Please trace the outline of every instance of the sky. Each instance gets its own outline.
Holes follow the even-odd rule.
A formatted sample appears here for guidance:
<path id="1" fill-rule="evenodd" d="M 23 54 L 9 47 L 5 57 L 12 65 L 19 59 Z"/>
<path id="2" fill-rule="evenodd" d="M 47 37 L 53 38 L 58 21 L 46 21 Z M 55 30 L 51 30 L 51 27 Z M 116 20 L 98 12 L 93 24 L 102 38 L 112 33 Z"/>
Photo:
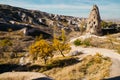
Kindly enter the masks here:
<path id="1" fill-rule="evenodd" d="M 25 8 L 27 9 L 38 10 L 50 13 L 64 15 L 79 17 L 83 17 L 87 18 L 89 16 L 90 10 L 91 10 L 93 5 L 96 4 L 99 8 L 100 13 L 101 17 L 101 18 L 106 19 L 120 19 L 120 0 L 0 0 L 0 4 L 5 4 L 13 6 Z"/>

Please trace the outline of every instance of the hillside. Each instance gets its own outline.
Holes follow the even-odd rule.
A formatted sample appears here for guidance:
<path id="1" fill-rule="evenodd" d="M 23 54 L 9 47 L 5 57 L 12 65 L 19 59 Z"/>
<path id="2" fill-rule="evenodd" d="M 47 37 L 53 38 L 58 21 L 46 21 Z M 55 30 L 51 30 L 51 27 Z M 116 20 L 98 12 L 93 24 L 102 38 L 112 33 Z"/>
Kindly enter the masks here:
<path id="1" fill-rule="evenodd" d="M 56 28 L 56 33 L 60 33 L 61 28 L 64 28 L 69 34 L 72 31 L 79 31 L 79 27 L 80 23 L 82 20 L 82 18 L 80 18 L 69 16 L 60 15 L 52 14 L 40 11 L 33 10 L 29 10 L 21 8 L 11 6 L 7 5 L 0 4 L 0 26 L 1 24 L 0 29 L 2 31 L 8 31 L 8 29 L 12 29 L 13 31 L 15 30 L 19 30 L 26 27 L 30 29 L 31 27 L 32 29 L 36 28 L 41 31 L 45 33 L 51 34 L 52 36 L 53 30 L 54 25 Z M 84 18 L 83 20 L 85 20 Z"/>

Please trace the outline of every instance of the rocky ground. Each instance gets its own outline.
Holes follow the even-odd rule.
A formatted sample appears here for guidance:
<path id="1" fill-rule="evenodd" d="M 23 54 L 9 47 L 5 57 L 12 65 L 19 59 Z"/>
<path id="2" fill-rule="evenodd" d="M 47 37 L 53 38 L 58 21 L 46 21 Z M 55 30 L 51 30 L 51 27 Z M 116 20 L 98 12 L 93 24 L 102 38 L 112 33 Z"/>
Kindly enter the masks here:
<path id="1" fill-rule="evenodd" d="M 85 18 L 81 18 L 69 16 L 59 15 L 52 14 L 40 11 L 33 10 L 29 10 L 21 8 L 11 6 L 7 5 L 4 5 L 0 4 L 0 26 L 1 24 L 0 29 L 2 31 L 8 31 L 8 29 L 12 29 L 14 31 L 19 30 L 25 28 L 27 28 L 27 34 L 25 35 L 29 35 L 33 36 L 33 35 L 30 35 L 34 33 L 34 35 L 35 36 L 39 36 L 41 34 L 47 34 L 49 37 L 51 34 L 51 37 L 53 33 L 53 29 L 55 26 L 56 34 L 59 34 L 61 30 L 61 28 L 64 28 L 67 32 L 68 33 L 72 32 L 73 31 L 81 31 L 79 30 L 80 24 L 81 22 L 86 20 Z M 39 34 L 35 33 L 38 32 Z"/>

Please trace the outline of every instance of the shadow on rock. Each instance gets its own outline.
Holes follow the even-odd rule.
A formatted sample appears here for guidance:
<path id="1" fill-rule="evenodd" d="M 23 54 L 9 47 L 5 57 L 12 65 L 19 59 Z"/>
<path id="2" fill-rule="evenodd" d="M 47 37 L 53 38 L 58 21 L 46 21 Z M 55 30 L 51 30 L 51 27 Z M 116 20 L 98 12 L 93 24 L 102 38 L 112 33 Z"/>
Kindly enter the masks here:
<path id="1" fill-rule="evenodd" d="M 27 66 L 23 66 L 16 64 L 0 64 L 0 73 L 8 72 L 15 71 L 28 71 L 28 70 Z"/>
<path id="2" fill-rule="evenodd" d="M 44 77 L 40 77 L 42 78 L 31 79 L 34 80 L 54 80 L 49 78 Z"/>

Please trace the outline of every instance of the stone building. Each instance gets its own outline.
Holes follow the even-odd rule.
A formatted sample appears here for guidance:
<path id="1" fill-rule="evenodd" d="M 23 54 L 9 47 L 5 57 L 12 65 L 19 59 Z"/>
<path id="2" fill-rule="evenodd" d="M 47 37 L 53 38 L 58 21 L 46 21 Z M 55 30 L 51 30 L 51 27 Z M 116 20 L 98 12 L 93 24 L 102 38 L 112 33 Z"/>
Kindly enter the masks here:
<path id="1" fill-rule="evenodd" d="M 98 5 L 93 5 L 93 7 L 91 11 L 88 19 L 87 20 L 87 27 L 86 32 L 91 34 L 100 35 L 102 34 L 101 27 L 100 22 L 101 24 L 101 20 L 98 7 L 96 6 Z"/>

